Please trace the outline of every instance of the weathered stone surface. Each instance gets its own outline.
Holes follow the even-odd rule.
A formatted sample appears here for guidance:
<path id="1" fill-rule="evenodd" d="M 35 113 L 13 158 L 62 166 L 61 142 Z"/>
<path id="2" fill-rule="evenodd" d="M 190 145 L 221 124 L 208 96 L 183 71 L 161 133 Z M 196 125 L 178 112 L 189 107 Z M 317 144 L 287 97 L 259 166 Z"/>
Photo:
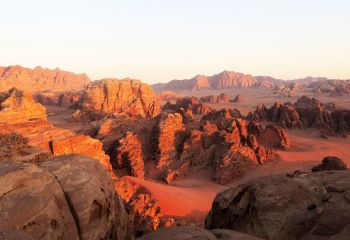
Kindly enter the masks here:
<path id="1" fill-rule="evenodd" d="M 145 193 L 145 189 L 139 185 L 125 178 L 118 178 L 115 182 L 115 186 L 119 196 L 124 200 L 129 213 L 133 222 L 133 229 L 135 230 L 136 236 L 141 236 L 147 233 L 152 232 L 160 228 L 165 227 L 169 227 L 173 225 L 173 220 L 165 217 L 161 214 L 159 205 L 155 199 L 151 197 L 148 193 Z"/>
<path id="2" fill-rule="evenodd" d="M 342 134 L 343 135 L 350 131 L 350 110 L 336 110 L 334 104 L 323 104 L 316 99 L 303 96 L 294 103 L 290 103 L 288 102 L 283 104 L 275 103 L 269 110 L 263 105 L 259 105 L 255 111 L 247 115 L 247 119 L 254 121 L 271 121 L 284 128 L 294 128 L 298 127 L 311 128 L 316 128 L 320 130 L 321 134 L 326 135 Z"/>
<path id="3" fill-rule="evenodd" d="M 196 98 L 194 97 L 185 97 L 183 98 L 178 98 L 175 104 L 170 104 L 172 103 L 168 102 L 163 106 L 163 110 L 168 110 L 172 111 L 177 112 L 182 108 L 185 112 L 189 110 L 191 110 L 193 114 L 206 114 L 213 110 L 209 106 L 205 104 L 204 104 Z"/>
<path id="4" fill-rule="evenodd" d="M 28 234 L 23 231 L 15 230 L 0 230 L 0 240 L 35 240 L 35 238 L 34 238 Z"/>
<path id="5" fill-rule="evenodd" d="M 57 91 L 79 89 L 83 89 L 84 85 L 91 81 L 86 74 L 76 74 L 69 72 L 63 71 L 59 69 L 49 69 L 40 67 L 36 67 L 33 69 L 26 68 L 16 65 L 18 66 L 0 67 L 0 91 L 8 90 L 10 88 L 15 87 L 24 90 L 34 91 L 53 90 Z"/>
<path id="6" fill-rule="evenodd" d="M 30 146 L 28 139 L 18 134 L 14 133 L 10 133 L 8 134 L 0 135 L 0 160 L 11 160 L 15 161 L 26 162 L 37 163 L 45 160 L 52 155 L 50 151 Z"/>
<path id="7" fill-rule="evenodd" d="M 237 94 L 236 97 L 230 102 L 237 103 L 243 102 L 243 100 L 244 100 L 242 96 L 239 95 L 241 94 Z"/>
<path id="8" fill-rule="evenodd" d="M 348 200 L 350 191 L 350 171 L 325 171 L 323 172 L 296 175 L 292 178 L 284 176 L 270 176 L 257 179 L 238 187 L 232 187 L 218 194 L 214 200 L 212 208 L 207 217 L 205 227 L 209 229 L 220 228 L 230 229 L 254 235 L 266 239 L 329 239 L 334 235 L 338 234 L 350 221 L 350 204 Z"/>
<path id="9" fill-rule="evenodd" d="M 182 116 L 177 113 L 171 114 L 173 113 L 165 113 L 158 116 L 156 125 L 154 129 L 155 139 L 155 148 L 157 156 L 157 166 L 160 168 L 170 164 L 171 162 L 176 160 L 178 157 L 179 147 L 180 149 L 184 136 L 183 138 L 184 130 L 184 126 L 182 122 Z"/>
<path id="10" fill-rule="evenodd" d="M 106 155 L 102 148 L 102 143 L 98 140 L 97 140 L 85 135 L 75 135 L 71 136 L 61 139 L 55 140 L 51 140 L 49 143 L 52 153 L 56 156 L 68 154 L 81 154 L 97 159 L 108 171 L 112 172 L 112 167 L 108 155 Z"/>
<path id="11" fill-rule="evenodd" d="M 188 226 L 183 226 L 181 227 L 177 227 L 165 229 L 161 229 L 157 231 L 138 238 L 138 240 L 161 240 L 165 239 L 174 240 L 187 240 L 191 239 L 204 240 L 215 240 L 217 239 L 213 234 L 206 230 L 198 227 Z"/>
<path id="12" fill-rule="evenodd" d="M 347 168 L 347 166 L 340 158 L 332 156 L 328 156 L 324 158 L 323 157 L 322 163 L 318 165 L 313 167 L 312 170 L 314 172 L 320 171 L 335 170 L 346 170 Z"/>
<path id="13" fill-rule="evenodd" d="M 73 216 L 59 182 L 49 172 L 34 165 L 11 161 L 0 161 L 0 229 L 23 230 L 32 236 L 36 239 L 79 239 L 78 234 L 78 230 Z"/>
<path id="14" fill-rule="evenodd" d="M 100 119 L 106 114 L 119 113 L 123 112 L 135 117 L 154 117 L 158 115 L 160 111 L 158 100 L 152 89 L 147 85 L 138 80 L 124 79 L 125 80 L 109 79 L 102 79 L 104 80 L 95 81 L 88 84 L 82 94 L 78 109 L 73 115 L 73 118 L 80 119 L 91 119 L 95 120 Z"/>
<path id="15" fill-rule="evenodd" d="M 21 91 L 20 91 L 15 88 L 11 88 L 8 92 L 0 93 L 0 124 L 12 124 L 30 121 L 41 120 L 47 121 L 46 110 L 41 104 L 35 102 L 31 94 Z"/>
<path id="16" fill-rule="evenodd" d="M 120 168 L 124 167 L 128 168 L 129 172 L 130 175 L 136 177 L 143 178 L 145 174 L 144 169 L 144 160 L 142 154 L 142 147 L 141 143 L 136 134 L 135 134 L 131 132 L 126 132 L 125 137 L 120 140 L 116 150 L 117 154 L 117 164 Z"/>
<path id="17" fill-rule="evenodd" d="M 180 227 L 176 227 L 164 229 L 157 230 L 156 232 L 150 233 L 137 239 L 140 240 L 161 240 L 165 239 L 174 240 L 188 240 L 192 239 L 205 240 L 214 240 L 218 239 L 223 240 L 262 240 L 256 237 L 245 234 L 240 233 L 225 229 L 217 229 L 210 231 L 206 230 L 202 228 L 191 226 L 182 226 Z"/>
<path id="18" fill-rule="evenodd" d="M 205 96 L 200 98 L 200 101 L 204 103 L 221 103 L 225 104 L 229 103 L 229 97 L 226 93 L 222 93 L 216 96 L 214 95 Z"/>
<path id="19" fill-rule="evenodd" d="M 124 208 L 119 198 L 115 193 L 113 181 L 109 173 L 105 170 L 104 166 L 94 159 L 80 155 L 63 155 L 42 163 L 39 166 L 49 171 L 57 180 L 60 184 L 63 190 L 75 219 L 77 227 L 79 231 L 79 237 L 82 239 L 126 239 L 130 238 L 130 230 L 128 224 L 128 218 Z"/>
<path id="20" fill-rule="evenodd" d="M 57 101 L 57 105 L 61 107 L 77 107 L 78 104 L 80 99 L 80 93 L 78 92 L 66 92 L 59 94 Z"/>
<path id="21" fill-rule="evenodd" d="M 217 239 L 222 240 L 263 240 L 263 239 L 250 235 L 233 231 L 232 230 L 224 229 L 214 229 L 210 231 L 210 232 L 214 234 Z"/>

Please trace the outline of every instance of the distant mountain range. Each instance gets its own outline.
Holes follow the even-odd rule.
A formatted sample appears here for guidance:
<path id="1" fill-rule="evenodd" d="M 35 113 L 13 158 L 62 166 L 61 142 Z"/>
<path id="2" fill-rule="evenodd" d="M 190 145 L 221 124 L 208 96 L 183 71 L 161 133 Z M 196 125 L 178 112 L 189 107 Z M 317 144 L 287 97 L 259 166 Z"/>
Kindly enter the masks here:
<path id="1" fill-rule="evenodd" d="M 0 91 L 6 91 L 11 88 L 14 87 L 18 88 L 22 90 L 35 91 L 40 91 L 51 90 L 56 91 L 73 90 L 82 89 L 90 81 L 89 77 L 85 74 L 77 74 L 70 72 L 65 71 L 58 69 L 49 69 L 40 67 L 36 67 L 33 69 L 27 68 L 17 65 L 16 66 L 0 67 Z"/>
<path id="2" fill-rule="evenodd" d="M 320 77 L 315 78 L 313 77 L 308 77 L 300 79 L 290 80 L 275 79 L 275 78 L 267 76 L 253 76 L 249 74 L 245 74 L 232 71 L 224 71 L 220 73 L 210 76 L 198 75 L 193 78 L 189 79 L 179 80 L 173 80 L 167 83 L 160 83 L 152 85 L 153 89 L 157 92 L 168 91 L 181 91 L 188 90 L 186 91 L 205 90 L 219 90 L 223 89 L 244 88 L 277 88 L 283 86 L 287 86 L 291 84 L 299 83 L 308 86 L 313 83 L 318 82 L 326 82 L 332 84 L 333 79 L 331 79 Z M 349 87 L 350 81 L 348 80 L 336 80 L 338 84 L 342 84 Z"/>

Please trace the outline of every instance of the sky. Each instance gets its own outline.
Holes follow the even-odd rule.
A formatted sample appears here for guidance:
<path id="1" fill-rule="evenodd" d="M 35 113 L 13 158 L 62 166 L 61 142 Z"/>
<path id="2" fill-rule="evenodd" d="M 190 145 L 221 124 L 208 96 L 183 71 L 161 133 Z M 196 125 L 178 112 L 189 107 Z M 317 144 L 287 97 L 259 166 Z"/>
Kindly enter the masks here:
<path id="1" fill-rule="evenodd" d="M 165 0 L 0 0 L 0 66 L 17 65 L 28 67 L 39 66 L 62 69 L 79 73 L 87 73 L 92 80 L 108 77 L 122 78 L 127 77 L 139 79 L 148 83 L 167 82 L 173 79 L 181 79 L 190 78 L 198 74 L 213 75 L 226 69 L 256 75 L 267 75 L 284 79 L 293 79 L 308 76 L 322 76 L 331 78 L 350 79 L 350 1 L 344 0 Z"/>

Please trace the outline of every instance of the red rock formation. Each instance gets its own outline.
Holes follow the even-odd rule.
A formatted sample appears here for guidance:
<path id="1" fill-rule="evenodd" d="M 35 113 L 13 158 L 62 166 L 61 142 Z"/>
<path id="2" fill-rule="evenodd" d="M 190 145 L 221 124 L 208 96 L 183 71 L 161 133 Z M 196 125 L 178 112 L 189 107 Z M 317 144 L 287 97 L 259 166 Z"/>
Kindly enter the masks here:
<path id="1" fill-rule="evenodd" d="M 243 97 L 238 94 L 236 96 L 231 102 L 236 103 L 243 102 Z"/>
<path id="2" fill-rule="evenodd" d="M 141 143 L 136 134 L 135 134 L 131 132 L 126 132 L 125 136 L 120 140 L 116 150 L 117 155 L 117 159 L 119 167 L 127 167 L 131 176 L 142 178 L 144 177 L 144 160 L 142 154 L 142 147 Z"/>
<path id="3" fill-rule="evenodd" d="M 231 71 L 224 71 L 216 75 L 208 76 L 198 75 L 192 79 L 182 80 L 174 80 L 167 83 L 162 83 L 156 84 L 152 86 L 157 92 L 161 91 L 170 90 L 174 91 L 191 90 L 216 90 L 221 89 L 240 88 L 244 88 L 251 87 L 249 88 L 267 87 L 271 88 L 283 83 L 283 81 L 271 78 L 271 79 L 260 77 L 253 77 L 253 76 Z"/>
<path id="4" fill-rule="evenodd" d="M 267 120 L 276 123 L 281 127 L 296 128 L 294 127 L 316 128 L 320 129 L 321 133 L 327 135 L 333 135 L 337 133 L 345 135 L 346 133 L 350 131 L 350 110 L 336 110 L 334 104 L 323 104 L 316 99 L 303 96 L 297 100 L 297 102 L 293 104 L 288 102 L 283 104 L 276 103 L 269 109 L 262 105 L 257 107 L 256 112 L 247 114 L 247 119 L 255 121 L 260 121 Z"/>
<path id="5" fill-rule="evenodd" d="M 76 113 L 74 113 L 73 118 L 78 119 L 101 119 L 104 115 L 123 112 L 135 117 L 154 117 L 160 113 L 160 107 L 157 99 L 151 88 L 146 84 L 141 83 L 139 80 L 134 80 L 126 79 L 122 80 L 112 79 L 102 79 L 104 80 L 95 81 L 88 84 L 83 93 L 80 101 L 79 108 Z"/>
<path id="6" fill-rule="evenodd" d="M 33 69 L 26 68 L 19 66 L 10 66 L 8 67 L 0 67 L 0 91 L 8 90 L 10 88 L 14 87 L 18 88 L 22 90 L 35 91 L 52 90 L 57 91 L 78 89 L 82 89 L 91 80 L 84 74 L 76 74 L 69 72 L 63 71 L 59 69 L 45 69 L 41 67 L 37 67 Z"/>
<path id="7" fill-rule="evenodd" d="M 170 163 L 178 158 L 178 152 L 181 146 L 183 139 L 184 130 L 184 126 L 182 122 L 182 116 L 177 113 L 172 114 L 170 113 L 166 113 L 158 116 L 156 126 L 155 124 L 154 133 L 156 141 L 155 142 L 155 146 L 157 158 L 157 166 L 160 168 L 170 164 Z"/>
<path id="8" fill-rule="evenodd" d="M 168 102 L 163 106 L 163 110 L 168 110 L 178 112 L 181 108 L 185 111 L 191 110 L 193 114 L 205 114 L 211 111 L 212 109 L 207 105 L 200 102 L 197 98 L 193 97 L 185 97 L 183 98 L 178 98 L 175 104 L 170 104 L 172 103 Z"/>
<path id="9" fill-rule="evenodd" d="M 46 160 L 38 165 L 11 161 L 0 161 L 1 176 L 0 183 L 0 229 L 15 230 L 21 229 L 36 239 L 51 239 L 55 240 L 62 239 L 103 239 L 107 236 L 116 239 L 133 239 L 128 217 L 118 195 L 115 194 L 114 185 L 110 176 L 103 166 L 94 159 L 80 155 L 66 155 Z"/>
<path id="10" fill-rule="evenodd" d="M 46 109 L 41 104 L 35 103 L 31 95 L 25 92 L 17 90 L 16 88 L 12 88 L 6 93 L 0 93 L 0 124 L 12 124 L 24 122 L 28 121 L 41 120 L 46 120 L 47 118 L 46 113 Z"/>
<path id="11" fill-rule="evenodd" d="M 332 156 L 328 156 L 323 158 L 322 163 L 318 165 L 313 167 L 312 170 L 314 172 L 322 171 L 335 170 L 347 170 L 347 166 L 345 162 L 343 162 L 340 158 Z"/>
<path id="12" fill-rule="evenodd" d="M 77 106 L 80 99 L 80 93 L 78 92 L 66 92 L 62 93 L 58 96 L 57 105 L 61 107 L 73 107 Z"/>
<path id="13" fill-rule="evenodd" d="M 229 103 L 229 97 L 226 93 L 222 93 L 217 96 L 213 95 L 205 96 L 200 98 L 200 101 L 204 103 L 222 103 L 226 104 Z"/>
<path id="14" fill-rule="evenodd" d="M 230 229 L 241 232 L 254 235 L 265 239 L 320 239 L 324 238 L 333 239 L 337 239 L 336 235 L 342 231 L 349 224 L 350 216 L 350 212 L 346 188 L 350 187 L 350 171 L 326 171 L 315 173 L 297 175 L 292 178 L 282 175 L 263 177 L 237 187 L 232 187 L 218 194 L 213 202 L 212 208 L 207 217 L 205 223 L 205 229 L 215 229 L 219 228 Z"/>

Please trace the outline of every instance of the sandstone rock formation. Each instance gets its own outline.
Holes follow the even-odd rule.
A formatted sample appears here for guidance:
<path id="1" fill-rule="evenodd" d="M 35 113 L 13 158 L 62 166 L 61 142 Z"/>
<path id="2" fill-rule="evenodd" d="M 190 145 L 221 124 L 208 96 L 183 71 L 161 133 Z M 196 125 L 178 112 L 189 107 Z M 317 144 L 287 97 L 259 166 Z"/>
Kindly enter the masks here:
<path id="1" fill-rule="evenodd" d="M 332 96 L 339 96 L 343 94 L 349 94 L 350 92 L 350 81 L 348 80 L 327 80 L 323 81 L 318 81 L 314 82 L 307 86 L 310 88 L 312 88 L 313 92 L 318 93 L 329 93 L 331 97 Z"/>
<path id="2" fill-rule="evenodd" d="M 29 121 L 40 120 L 46 120 L 47 118 L 46 113 L 46 109 L 41 104 L 35 103 L 31 95 L 25 92 L 17 90 L 16 88 L 12 88 L 7 92 L 0 93 L 0 124 L 12 124 Z"/>
<path id="3" fill-rule="evenodd" d="M 314 172 L 332 170 L 345 170 L 347 169 L 347 165 L 340 159 L 336 157 L 330 156 L 326 156 L 328 157 L 323 158 L 322 163 L 318 165 L 313 167 L 312 170 Z"/>
<path id="4" fill-rule="evenodd" d="M 142 83 L 138 80 L 124 79 L 125 80 L 109 79 L 105 79 L 97 81 L 89 83 L 83 92 L 77 111 L 73 114 L 73 118 L 78 119 L 98 120 L 108 114 L 119 113 L 123 112 L 135 117 L 154 117 L 160 113 L 160 107 L 157 98 L 150 87 L 146 84 Z"/>
<path id="5" fill-rule="evenodd" d="M 205 96 L 200 98 L 200 101 L 204 103 L 222 103 L 226 104 L 229 103 L 229 97 L 226 93 L 222 93 L 216 96 L 214 95 Z"/>
<path id="6" fill-rule="evenodd" d="M 115 193 L 113 182 L 109 174 L 100 163 L 94 159 L 80 155 L 66 155 L 43 162 L 38 166 L 32 164 L 9 161 L 0 161 L 0 196 L 0 229 L 22 230 L 37 239 L 132 239 L 131 231 L 126 213 L 118 197 Z"/>
<path id="7" fill-rule="evenodd" d="M 59 69 L 45 69 L 41 67 L 36 67 L 33 69 L 26 68 L 16 65 L 18 66 L 0 67 L 0 91 L 4 91 L 14 87 L 18 88 L 22 90 L 35 91 L 51 90 L 58 91 L 78 89 L 83 89 L 86 84 L 91 81 L 86 74 L 76 74 L 69 72 L 63 71 Z"/>
<path id="8" fill-rule="evenodd" d="M 161 240 L 165 239 L 178 240 L 201 239 L 202 240 L 215 240 L 219 239 L 224 240 L 261 240 L 261 239 L 253 236 L 236 232 L 229 230 L 221 229 L 217 229 L 210 231 L 206 230 L 202 228 L 191 226 L 183 226 L 181 227 L 175 227 L 167 229 L 161 229 L 155 232 L 151 233 L 139 238 L 139 240 Z"/>
<path id="9" fill-rule="evenodd" d="M 24 231 L 16 230 L 0 230 L 0 240 L 36 240 Z"/>
<path id="10" fill-rule="evenodd" d="M 144 171 L 144 162 L 141 143 L 136 134 L 135 134 L 131 132 L 126 132 L 125 136 L 120 140 L 116 151 L 117 155 L 117 163 L 120 168 L 124 167 L 128 168 L 129 172 L 130 175 L 136 177 L 143 178 L 145 174 Z"/>
<path id="11" fill-rule="evenodd" d="M 169 90 L 173 91 L 194 90 L 216 90 L 220 89 L 241 88 L 254 88 L 267 87 L 271 88 L 283 83 L 283 81 L 271 78 L 261 77 L 255 77 L 251 75 L 230 71 L 224 71 L 220 73 L 212 76 L 208 76 L 198 75 L 191 79 L 181 80 L 173 80 L 168 83 L 159 83 L 152 86 L 154 90 L 158 92 L 163 91 Z"/>
<path id="12" fill-rule="evenodd" d="M 241 95 L 237 94 L 235 98 L 232 100 L 231 101 L 231 102 L 236 103 L 243 102 L 244 99 L 243 98 Z"/>
<path id="13" fill-rule="evenodd" d="M 196 98 L 194 97 L 186 97 L 182 98 L 178 98 L 175 104 L 170 104 L 172 103 L 168 102 L 163 106 L 163 110 L 168 110 L 178 112 L 182 109 L 185 111 L 192 110 L 190 111 L 194 114 L 204 114 L 208 113 L 212 110 L 208 105 L 204 104 Z"/>
<path id="14" fill-rule="evenodd" d="M 169 113 L 170 114 L 162 114 L 158 116 L 157 122 L 154 129 L 155 141 L 155 149 L 157 156 L 157 167 L 161 168 L 168 165 L 177 158 L 178 153 L 184 137 L 184 126 L 182 122 L 182 116 L 177 113 L 173 114 Z"/>
<path id="15" fill-rule="evenodd" d="M 348 199 L 350 179 L 350 171 L 324 171 L 322 172 L 296 175 L 292 178 L 284 176 L 271 176 L 260 178 L 246 184 L 236 187 L 232 187 L 218 194 L 214 200 L 212 208 L 207 217 L 205 225 L 207 229 L 223 228 L 251 234 L 266 239 L 329 239 L 340 232 L 350 221 L 350 211 Z"/>
<path id="16" fill-rule="evenodd" d="M 294 103 L 290 103 L 288 102 L 283 104 L 276 103 L 269 109 L 263 105 L 259 105 L 255 111 L 247 115 L 247 119 L 255 121 L 270 121 L 276 123 L 281 127 L 294 128 L 298 127 L 311 128 L 316 128 L 320 129 L 321 133 L 327 135 L 333 135 L 337 133 L 344 135 L 350 131 L 350 110 L 337 110 L 333 104 L 323 104 L 316 99 L 303 96 Z"/>

